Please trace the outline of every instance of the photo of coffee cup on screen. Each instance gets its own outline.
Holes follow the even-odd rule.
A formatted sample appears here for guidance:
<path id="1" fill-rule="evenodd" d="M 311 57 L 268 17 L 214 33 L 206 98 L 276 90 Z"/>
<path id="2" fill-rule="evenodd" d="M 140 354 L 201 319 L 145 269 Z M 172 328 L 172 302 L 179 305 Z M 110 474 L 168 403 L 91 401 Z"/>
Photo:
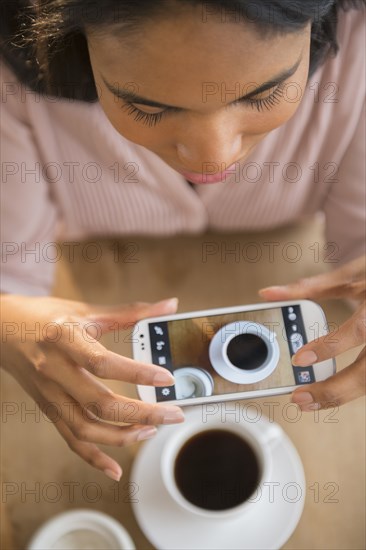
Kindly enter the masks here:
<path id="1" fill-rule="evenodd" d="M 210 343 L 209 354 L 212 365 L 216 372 L 227 380 L 240 384 L 249 384 L 261 381 L 272 373 L 277 366 L 280 356 L 280 350 L 275 332 L 270 330 L 262 324 L 248 321 L 236 321 L 223 326 L 214 336 Z"/>
<path id="2" fill-rule="evenodd" d="M 301 368 L 292 366 L 291 357 L 307 340 L 300 306 L 290 306 L 242 311 L 160 321 L 158 319 L 148 324 L 152 358 L 152 362 L 168 369 L 174 374 L 175 386 L 163 388 L 155 388 L 157 401 L 176 399 L 180 400 L 232 394 L 242 392 L 287 387 L 314 381 L 313 365 Z"/>

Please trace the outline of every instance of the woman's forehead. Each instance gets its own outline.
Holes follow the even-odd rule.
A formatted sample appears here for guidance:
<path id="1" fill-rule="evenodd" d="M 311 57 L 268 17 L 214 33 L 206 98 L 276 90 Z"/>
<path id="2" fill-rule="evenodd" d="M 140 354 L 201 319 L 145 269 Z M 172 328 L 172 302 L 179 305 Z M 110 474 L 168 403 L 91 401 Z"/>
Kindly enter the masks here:
<path id="1" fill-rule="evenodd" d="M 176 20 L 168 18 L 145 24 L 135 36 L 129 32 L 127 36 L 115 33 L 91 34 L 88 38 L 94 71 L 99 71 L 108 82 L 122 87 L 129 82 L 133 82 L 138 86 L 140 95 L 152 98 L 162 103 L 190 107 L 202 101 L 202 93 L 209 83 L 214 88 L 233 90 L 233 100 L 238 89 L 257 83 L 258 86 L 291 67 L 299 60 L 306 44 L 309 43 L 309 29 L 262 38 L 252 24 L 223 22 L 218 19 L 205 22 L 197 17 L 187 15 Z"/>

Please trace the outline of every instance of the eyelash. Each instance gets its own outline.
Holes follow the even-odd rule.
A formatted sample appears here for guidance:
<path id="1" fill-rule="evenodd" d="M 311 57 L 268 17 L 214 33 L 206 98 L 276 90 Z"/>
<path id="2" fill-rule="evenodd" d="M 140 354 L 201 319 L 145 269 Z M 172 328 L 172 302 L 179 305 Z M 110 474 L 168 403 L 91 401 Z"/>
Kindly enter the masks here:
<path id="1" fill-rule="evenodd" d="M 261 99 L 249 99 L 243 100 L 249 103 L 252 108 L 256 108 L 260 112 L 265 108 L 269 110 L 281 101 L 281 99 L 283 96 L 285 86 L 285 82 L 281 82 L 283 83 L 278 84 L 274 90 L 270 95 L 265 98 Z"/>
<path id="2" fill-rule="evenodd" d="M 128 115 L 133 116 L 135 121 L 140 121 L 144 124 L 152 127 L 159 123 L 162 118 L 168 111 L 162 111 L 158 113 L 147 113 L 142 111 L 130 103 L 126 103 L 123 108 L 127 113 Z M 169 109 L 170 113 L 173 109 Z"/>
<path id="3" fill-rule="evenodd" d="M 164 116 L 175 111 L 176 109 L 172 108 L 156 113 L 147 113 L 140 110 L 131 103 L 126 103 L 123 108 L 129 116 L 133 116 L 135 121 L 140 122 L 150 127 L 156 126 Z M 265 109 L 269 110 L 277 104 L 278 104 L 283 96 L 285 84 L 284 82 L 278 85 L 270 95 L 265 98 L 259 99 L 245 99 L 237 102 L 236 104 L 244 103 L 249 104 L 252 108 L 256 108 L 259 113 Z"/>

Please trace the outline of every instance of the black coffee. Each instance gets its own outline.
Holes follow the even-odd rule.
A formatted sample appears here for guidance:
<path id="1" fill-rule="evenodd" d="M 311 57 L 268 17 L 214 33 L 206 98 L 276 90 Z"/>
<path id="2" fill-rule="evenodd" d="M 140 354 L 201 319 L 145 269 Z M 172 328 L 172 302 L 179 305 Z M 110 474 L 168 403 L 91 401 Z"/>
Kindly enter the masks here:
<path id="1" fill-rule="evenodd" d="M 232 508 L 246 501 L 254 492 L 258 484 L 260 476 L 260 466 L 256 455 L 250 444 L 234 433 L 229 431 L 218 429 L 203 431 L 189 439 L 180 450 L 176 459 L 174 472 L 176 484 L 184 497 L 191 503 L 201 508 L 209 510 L 224 510 Z"/>
<path id="2" fill-rule="evenodd" d="M 252 334 L 241 334 L 234 337 L 229 343 L 227 347 L 227 355 L 230 362 L 238 368 L 245 370 L 252 370 L 258 368 L 266 361 L 268 354 L 268 349 L 266 344 L 263 339 L 256 335 Z"/>

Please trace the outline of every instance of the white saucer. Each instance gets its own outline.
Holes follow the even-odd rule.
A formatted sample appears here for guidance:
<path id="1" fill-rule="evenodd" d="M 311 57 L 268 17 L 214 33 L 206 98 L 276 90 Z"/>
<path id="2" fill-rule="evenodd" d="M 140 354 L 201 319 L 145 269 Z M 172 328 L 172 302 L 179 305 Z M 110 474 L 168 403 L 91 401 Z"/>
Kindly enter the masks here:
<path id="1" fill-rule="evenodd" d="M 198 516 L 179 506 L 171 497 L 163 484 L 160 471 L 161 452 L 165 441 L 173 431 L 179 430 L 182 425 L 162 426 L 155 438 L 146 442 L 135 460 L 130 479 L 139 486 L 138 501 L 133 504 L 134 513 L 141 528 L 149 540 L 160 550 L 220 550 L 224 549 L 237 550 L 277 550 L 283 546 L 295 529 L 301 516 L 305 498 L 305 479 L 301 460 L 294 446 L 282 429 L 278 426 L 281 441 L 274 447 L 272 459 L 273 463 L 271 482 L 272 495 L 269 485 L 262 488 L 262 495 L 249 510 L 238 516 L 219 520 Z M 193 407 L 186 410 L 186 422 L 203 418 L 201 407 Z M 217 419 L 213 416 L 207 418 L 206 426 L 211 421 L 217 423 Z M 262 418 L 256 424 L 270 424 L 267 419 Z"/>

